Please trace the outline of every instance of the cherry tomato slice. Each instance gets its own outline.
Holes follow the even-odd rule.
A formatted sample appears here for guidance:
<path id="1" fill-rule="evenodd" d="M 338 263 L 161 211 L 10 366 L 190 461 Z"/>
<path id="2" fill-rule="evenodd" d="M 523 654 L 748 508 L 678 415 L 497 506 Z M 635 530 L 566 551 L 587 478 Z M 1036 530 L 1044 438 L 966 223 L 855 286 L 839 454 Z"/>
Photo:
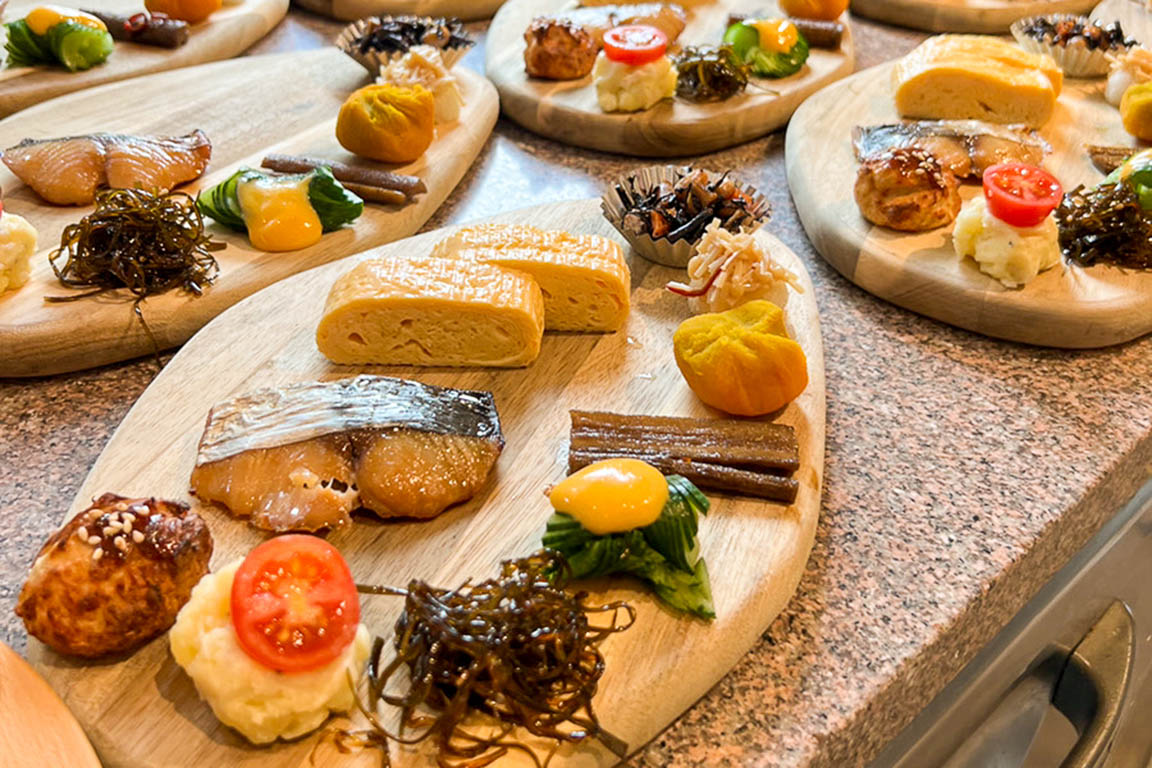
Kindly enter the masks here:
<path id="1" fill-rule="evenodd" d="M 983 189 L 989 210 L 996 218 L 1016 227 L 1032 227 L 1041 223 L 1060 203 L 1063 192 L 1059 181 L 1046 171 L 1038 167 L 1017 163 L 1008 163 L 988 167 L 983 174 Z"/>
<path id="2" fill-rule="evenodd" d="M 603 40 L 605 54 L 611 60 L 628 65 L 639 66 L 655 61 L 665 54 L 668 42 L 667 36 L 659 29 L 646 25 L 629 25 L 614 28 L 605 33 Z"/>
<path id="3" fill-rule="evenodd" d="M 310 535 L 292 534 L 270 539 L 252 550 L 237 570 L 231 590 L 231 616 L 240 646 L 253 659 L 264 666 L 286 673 L 313 670 L 330 663 L 354 640 L 360 617 L 360 606 L 354 581 L 347 563 L 336 548 L 322 539 Z"/>

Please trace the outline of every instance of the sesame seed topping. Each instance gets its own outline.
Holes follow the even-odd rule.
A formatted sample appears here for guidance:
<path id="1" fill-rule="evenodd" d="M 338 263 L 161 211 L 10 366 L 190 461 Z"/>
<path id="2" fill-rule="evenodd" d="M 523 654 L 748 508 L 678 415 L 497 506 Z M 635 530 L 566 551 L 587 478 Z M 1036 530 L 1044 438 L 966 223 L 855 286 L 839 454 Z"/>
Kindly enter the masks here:
<path id="1" fill-rule="evenodd" d="M 137 543 L 142 543 L 145 537 L 143 532 L 137 530 L 133 530 L 132 535 L 133 541 Z"/>
<path id="2" fill-rule="evenodd" d="M 109 525 L 102 528 L 102 536 L 107 537 L 113 536 L 115 532 L 119 530 L 119 526 L 117 525 L 115 526 Z"/>
<path id="3" fill-rule="evenodd" d="M 126 552 L 128 548 L 128 541 L 122 536 L 117 536 L 113 541 L 114 545 L 122 552 Z"/>
<path id="4" fill-rule="evenodd" d="M 82 526 L 77 529 L 76 534 L 80 539 L 85 541 L 89 538 L 88 533 L 86 527 Z"/>
<path id="5" fill-rule="evenodd" d="M 134 523 L 136 518 L 134 514 L 130 512 L 125 512 L 122 516 L 124 522 L 130 525 Z"/>
<path id="6" fill-rule="evenodd" d="M 87 541 L 91 545 L 98 545 L 102 540 L 100 536 L 93 535 L 89 537 Z"/>
<path id="7" fill-rule="evenodd" d="M 93 551 L 92 558 L 94 561 L 98 561 L 102 558 L 104 554 L 104 550 L 101 548 L 97 548 Z"/>

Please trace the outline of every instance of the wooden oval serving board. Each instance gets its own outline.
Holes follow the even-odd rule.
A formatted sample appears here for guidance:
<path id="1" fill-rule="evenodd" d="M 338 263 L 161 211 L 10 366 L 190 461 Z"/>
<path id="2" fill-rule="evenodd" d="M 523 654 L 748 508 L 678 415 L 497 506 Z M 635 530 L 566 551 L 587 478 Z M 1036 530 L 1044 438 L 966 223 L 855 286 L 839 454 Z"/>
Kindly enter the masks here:
<path id="1" fill-rule="evenodd" d="M 169 49 L 117 41 L 114 51 L 105 63 L 81 72 L 71 73 L 60 67 L 41 67 L 0 69 L 0 117 L 67 93 L 151 73 L 181 68 L 236 56 L 261 39 L 282 20 L 288 9 L 288 0 L 243 0 L 238 4 L 223 7 L 207 20 L 190 28 L 188 41 L 181 48 Z M 143 10 L 143 0 L 90 0 L 98 9 L 129 13 Z M 17 20 L 40 3 L 36 0 L 14 0 L 3 16 L 5 21 Z"/>
<path id="2" fill-rule="evenodd" d="M 315 329 L 331 284 L 364 257 L 400 258 L 427 253 L 446 231 L 428 233 L 300 274 L 261 291 L 218 317 L 179 352 L 130 411 L 88 476 L 69 513 L 73 515 L 104 490 L 189 500 L 207 520 L 215 538 L 214 569 L 246 553 L 265 536 L 218 509 L 201 507 L 186 494 L 205 417 L 212 404 L 243 391 L 307 380 L 343 378 L 364 372 L 408 377 L 433 384 L 493 391 L 507 443 L 490 483 L 477 497 L 429 522 L 380 522 L 365 518 L 328 538 L 344 552 L 359 582 L 404 585 L 414 578 L 445 586 L 494 574 L 498 561 L 536 551 L 550 508 L 543 490 L 566 476 L 569 409 L 600 409 L 632 414 L 716 416 L 694 397 L 677 370 L 671 346 L 672 331 L 689 314 L 684 300 L 663 289 L 666 281 L 684 273 L 630 257 L 633 280 L 632 308 L 626 327 L 616 334 L 546 334 L 539 359 L 525 370 L 435 369 L 333 366 L 316 351 Z M 796 428 L 801 452 L 800 491 L 794 506 L 712 494 L 712 510 L 702 522 L 700 537 L 711 575 L 718 619 L 711 623 L 680 617 L 660 608 L 648 593 L 625 580 L 591 584 L 594 599 L 628 599 L 639 611 L 635 626 L 602 645 L 608 664 L 595 704 L 605 728 L 635 751 L 704 695 L 753 645 L 792 596 L 810 553 L 820 506 L 825 426 L 823 352 L 813 286 L 800 260 L 775 238 L 761 233 L 760 241 L 801 278 L 804 294 L 791 291 L 785 307 L 790 331 L 807 353 L 810 385 L 778 418 Z M 164 636 L 125 660 L 92 665 L 64 659 L 30 639 L 29 655 L 86 726 L 107 768 L 197 768 L 210 765 L 307 768 L 317 738 L 255 749 L 217 721 L 171 656 Z M 503 215 L 494 220 L 618 237 L 600 214 L 597 200 L 544 206 Z M 388 637 L 402 604 L 393 598 L 363 598 L 364 620 L 372 632 Z M 560 753 L 552 766 L 604 767 L 619 760 L 600 745 L 586 746 Z M 326 745 L 315 752 L 316 766 L 377 766 L 380 755 L 342 756 Z M 393 764 L 414 767 L 434 764 L 426 756 L 405 751 Z M 499 766 L 529 765 L 510 754 Z"/>
<path id="3" fill-rule="evenodd" d="M 1010 289 L 978 270 L 974 261 L 955 257 L 949 227 L 912 235 L 874 226 L 861 217 L 852 192 L 858 167 L 851 145 L 852 126 L 898 122 L 890 87 L 890 63 L 860 73 L 816 95 L 797 112 L 787 134 L 786 159 L 789 184 L 802 223 L 819 253 L 848 279 L 877 296 L 927 316 L 989 336 L 1038 345 L 1068 348 L 1095 348 L 1124 342 L 1152 331 L 1152 274 L 1099 266 L 1086 269 L 1062 264 L 1043 273 L 1021 289 Z M 1087 144 L 1132 146 L 1135 142 L 1122 128 L 1117 110 L 1102 99 L 1103 80 L 1068 80 L 1054 116 L 1040 132 L 1055 150 L 1043 163 L 1069 189 L 1101 180 L 1084 149 Z M 965 183 L 961 190 L 965 200 L 981 192 L 979 184 Z"/>
<path id="4" fill-rule="evenodd" d="M 679 99 L 665 100 L 649 110 L 636 113 L 604 113 L 599 107 L 591 76 L 573 81 L 551 81 L 529 78 L 524 69 L 525 31 L 533 18 L 576 5 L 570 0 L 510 0 L 493 19 L 486 46 L 486 73 L 499 90 L 503 113 L 529 130 L 564 143 L 609 152 L 641 156 L 664 157 L 702 154 L 756 139 L 784 125 L 803 100 L 827 84 L 854 71 L 854 50 L 851 32 L 847 28 L 840 51 L 813 49 L 805 67 L 796 75 L 778 80 L 754 79 L 745 92 L 721 103 L 695 104 Z M 729 12 L 749 12 L 747 0 L 680 0 L 690 14 L 689 24 L 678 42 L 682 45 L 719 43 L 725 31 Z M 605 5 L 603 1 L 584 4 Z"/>
<path id="5" fill-rule="evenodd" d="M 295 0 L 297 4 L 313 12 L 341 20 L 353 21 L 368 16 L 389 14 L 394 15 L 408 14 L 439 17 L 457 17 L 464 21 L 472 21 L 490 18 L 506 0 Z"/>
<path id="6" fill-rule="evenodd" d="M 25 137 L 53 137 L 100 131 L 163 135 L 181 134 L 202 127 L 213 141 L 213 159 L 204 177 L 180 188 L 193 193 L 223 180 L 243 164 L 256 167 L 269 152 L 308 154 L 351 163 L 354 158 L 340 147 L 334 136 L 335 116 L 348 93 L 370 81 L 362 67 L 333 47 L 309 52 L 245 58 L 151 76 L 59 99 L 0 121 L 0 139 L 6 147 Z M 498 115 L 498 98 L 488 80 L 460 66 L 456 70 L 466 102 L 459 123 L 438 127 L 438 138 L 420 160 L 397 170 L 422 177 L 429 190 L 404 207 L 369 204 L 354 225 L 325 235 L 317 245 L 296 252 L 266 253 L 253 249 L 246 237 L 212 223 L 211 232 L 229 246 L 215 254 L 221 268 L 217 281 L 199 298 L 178 290 L 147 299 L 140 307 L 162 350 L 181 344 L 213 316 L 246 296 L 289 275 L 412 234 L 420 228 L 454 189 L 486 142 Z M 4 188 L 6 210 L 23 215 L 39 230 L 40 242 L 29 284 L 0 295 L 0 376 L 42 375 L 91 367 L 152 353 L 153 345 L 132 312 L 132 301 L 126 291 L 68 303 L 46 303 L 43 297 L 69 294 L 56 280 L 47 258 L 65 226 L 81 218 L 90 208 L 48 205 L 0 164 L 0 186 Z"/>
<path id="7" fill-rule="evenodd" d="M 1006 34 L 1014 21 L 1030 16 L 1058 13 L 1086 13 L 1093 8 L 1098 0 L 852 0 L 851 9 L 854 14 L 874 20 L 896 25 L 935 32 Z"/>
<path id="8" fill-rule="evenodd" d="M 77 721 L 45 680 L 8 646 L 0 642 L 0 742 L 4 747 L 4 765 L 8 768 L 39 768 L 43 766 L 68 766 L 72 768 L 100 768 L 100 763 L 91 745 Z"/>

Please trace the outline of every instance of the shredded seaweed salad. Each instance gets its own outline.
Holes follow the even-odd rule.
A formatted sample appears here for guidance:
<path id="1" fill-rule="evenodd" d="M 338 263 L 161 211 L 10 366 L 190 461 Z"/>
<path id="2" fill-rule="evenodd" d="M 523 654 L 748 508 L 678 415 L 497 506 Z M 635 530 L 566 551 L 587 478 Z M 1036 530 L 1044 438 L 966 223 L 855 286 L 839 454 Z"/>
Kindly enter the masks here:
<path id="1" fill-rule="evenodd" d="M 1065 195 L 1055 213 L 1058 225 L 1061 250 L 1068 261 L 1083 266 L 1109 264 L 1132 269 L 1152 269 L 1152 216 L 1143 208 L 1137 189 L 1126 179 L 1090 187 L 1080 186 Z"/>
<path id="2" fill-rule="evenodd" d="M 594 535 L 571 516 L 556 511 L 549 521 L 543 539 L 543 545 L 564 555 L 571 569 L 573 578 L 585 578 L 620 573 L 633 575 L 651 585 L 657 596 L 671 608 L 711 620 L 715 615 L 707 566 L 701 557 L 697 536 L 699 516 L 708 514 L 709 501 L 693 483 L 678 474 L 666 477 L 670 496 L 656 522 L 643 528 L 605 535 Z"/>
<path id="3" fill-rule="evenodd" d="M 748 83 L 749 66 L 743 62 L 730 45 L 716 46 L 697 46 L 687 48 L 673 58 L 678 73 L 677 95 L 685 99 L 698 102 L 709 102 L 725 100 L 744 90 Z"/>
<path id="4" fill-rule="evenodd" d="M 544 767 L 560 744 L 583 742 L 594 737 L 622 754 L 623 746 L 602 729 L 591 707 L 605 661 L 597 646 L 609 636 L 628 629 L 635 619 L 635 611 L 625 603 L 589 605 L 586 593 L 569 594 L 564 588 L 572 572 L 560 553 L 544 550 L 524 558 L 502 562 L 499 577 L 446 590 L 415 579 L 405 589 L 359 586 L 361 593 L 404 596 L 406 604 L 393 633 L 394 658 L 384 664 L 384 638 L 376 638 L 368 666 L 369 702 L 356 702 L 371 727 L 358 731 L 337 728 L 327 733 L 341 752 L 363 747 L 378 747 L 382 753 L 382 765 L 391 765 L 387 746 L 392 742 L 409 745 L 433 739 L 440 768 L 483 768 L 513 751 L 526 753 L 538 768 Z M 376 714 L 379 701 L 400 709 L 400 731 L 390 731 Z M 517 727 L 555 744 L 544 757 L 513 734 Z M 407 667 L 407 689 L 400 692 L 389 684 Z M 610 614 L 611 619 L 605 626 L 593 626 L 588 614 Z M 465 720 L 477 711 L 490 716 L 490 725 Z"/>
<path id="5" fill-rule="evenodd" d="M 77 295 L 46 298 L 51 302 L 71 301 L 124 287 L 136 297 L 138 315 L 140 299 L 178 287 L 199 296 L 218 274 L 218 263 L 210 252 L 225 247 L 205 233 L 203 220 L 192 198 L 182 191 L 157 195 L 140 189 L 111 189 L 97 193 L 93 212 L 63 230 L 60 247 L 50 254 L 50 263 L 59 281 L 68 287 L 92 289 Z"/>

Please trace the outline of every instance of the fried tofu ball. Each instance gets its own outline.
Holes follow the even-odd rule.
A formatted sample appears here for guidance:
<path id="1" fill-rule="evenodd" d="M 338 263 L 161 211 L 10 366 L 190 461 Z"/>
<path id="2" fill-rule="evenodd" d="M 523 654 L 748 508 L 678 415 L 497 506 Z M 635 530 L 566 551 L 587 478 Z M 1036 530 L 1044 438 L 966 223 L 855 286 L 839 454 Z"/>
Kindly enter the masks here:
<path id="1" fill-rule="evenodd" d="M 948 224 L 955 220 L 961 206 L 957 179 L 952 173 L 945 171 L 934 156 L 918 148 L 898 148 L 868 157 L 862 162 L 855 185 L 855 197 L 861 213 L 868 221 L 876 225 L 902 231 L 916 232 L 934 229 Z"/>

